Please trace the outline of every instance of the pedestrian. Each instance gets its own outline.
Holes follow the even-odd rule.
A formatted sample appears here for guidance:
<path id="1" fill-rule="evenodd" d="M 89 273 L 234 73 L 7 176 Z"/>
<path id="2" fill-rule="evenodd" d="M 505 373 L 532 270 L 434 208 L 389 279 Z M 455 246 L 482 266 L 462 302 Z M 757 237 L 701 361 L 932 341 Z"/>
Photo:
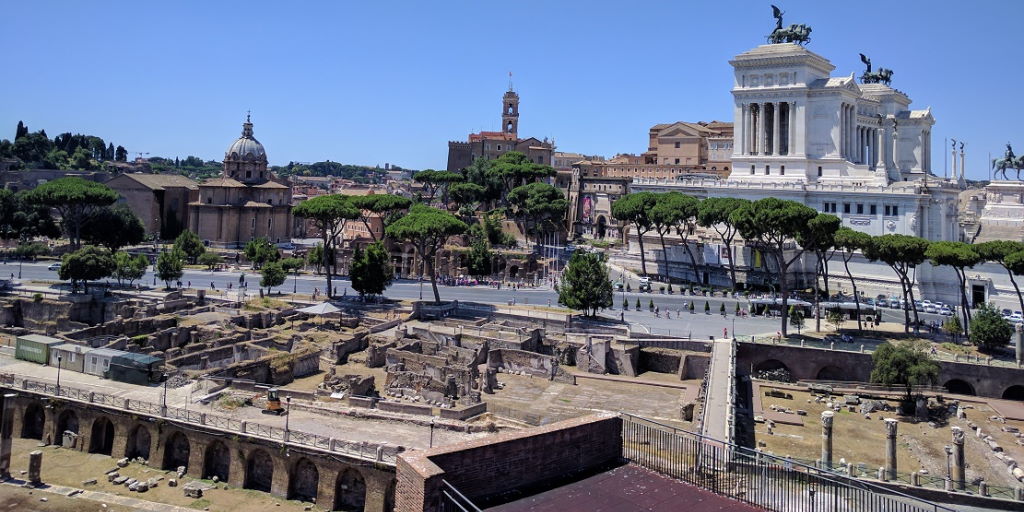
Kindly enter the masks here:
<path id="1" fill-rule="evenodd" d="M 191 280 L 187 281 L 187 287 L 190 288 L 191 288 L 191 281 L 189 281 Z"/>
<path id="2" fill-rule="evenodd" d="M 215 287 L 215 283 L 213 282 L 211 282 L 210 285 L 211 290 L 215 290 L 216 289 Z"/>
<path id="3" fill-rule="evenodd" d="M 723 328 L 723 338 L 728 338 L 728 329 L 724 327 Z"/>

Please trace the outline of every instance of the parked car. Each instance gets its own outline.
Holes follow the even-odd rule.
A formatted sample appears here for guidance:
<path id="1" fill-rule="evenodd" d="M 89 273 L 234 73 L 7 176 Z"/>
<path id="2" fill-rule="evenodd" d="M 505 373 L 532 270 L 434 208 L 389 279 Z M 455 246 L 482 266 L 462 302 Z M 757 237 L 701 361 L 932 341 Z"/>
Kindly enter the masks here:
<path id="1" fill-rule="evenodd" d="M 953 314 L 952 310 L 947 306 L 944 305 L 939 311 L 939 314 L 945 316 L 952 316 Z"/>
<path id="2" fill-rule="evenodd" d="M 927 306 L 933 304 L 932 301 L 928 300 L 929 299 L 925 299 L 921 301 L 920 301 L 923 306 Z"/>
<path id="3" fill-rule="evenodd" d="M 933 314 L 938 313 L 939 309 L 933 304 L 924 304 L 923 307 L 923 311 L 926 313 L 931 313 Z"/>
<path id="4" fill-rule="evenodd" d="M 1015 312 L 1010 316 L 1009 320 L 1014 323 L 1024 323 L 1024 315 L 1022 315 L 1022 312 L 1018 311 L 1016 312 Z"/>
<path id="5" fill-rule="evenodd" d="M 58 271 L 61 267 L 61 263 L 54 263 L 50 265 L 46 268 L 50 271 Z"/>
<path id="6" fill-rule="evenodd" d="M 1001 310 L 1001 314 L 1004 318 L 1008 317 L 1012 315 L 1012 310 L 1007 308 L 1005 308 Z"/>
<path id="7" fill-rule="evenodd" d="M 876 296 L 876 300 L 880 301 L 878 302 L 880 303 L 887 302 L 888 298 L 887 296 L 883 294 L 880 294 Z"/>

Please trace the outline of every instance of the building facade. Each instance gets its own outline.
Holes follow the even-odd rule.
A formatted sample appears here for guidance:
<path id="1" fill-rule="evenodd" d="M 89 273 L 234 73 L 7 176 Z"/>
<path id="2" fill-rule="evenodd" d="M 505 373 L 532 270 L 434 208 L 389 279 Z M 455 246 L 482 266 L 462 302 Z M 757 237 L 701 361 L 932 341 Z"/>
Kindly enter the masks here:
<path id="1" fill-rule="evenodd" d="M 292 193 L 289 186 L 277 181 L 268 168 L 268 162 L 264 146 L 253 137 L 253 126 L 248 117 L 243 126 L 242 136 L 229 146 L 224 158 L 222 176 L 207 181 L 199 185 L 198 199 L 189 205 L 189 226 L 204 242 L 217 247 L 241 247 L 253 238 L 264 237 L 274 243 L 281 243 L 290 241 L 293 222 L 291 212 Z"/>
<path id="2" fill-rule="evenodd" d="M 189 218 L 190 204 L 198 199 L 198 186 L 195 181 L 185 176 L 166 174 L 151 174 L 134 173 L 117 175 L 105 184 L 120 194 L 119 201 L 125 203 L 138 218 L 142 221 L 148 235 L 158 235 L 165 239 L 173 239 L 186 227 L 190 225 Z"/>
<path id="3" fill-rule="evenodd" d="M 553 165 L 554 142 L 546 139 L 541 140 L 531 137 L 520 139 L 518 135 L 519 109 L 519 96 L 510 86 L 502 98 L 501 131 L 484 131 L 469 134 L 466 141 L 449 141 L 447 171 L 459 171 L 470 165 L 477 159 L 492 160 L 510 151 L 517 151 L 526 154 L 532 162 L 547 165 Z"/>

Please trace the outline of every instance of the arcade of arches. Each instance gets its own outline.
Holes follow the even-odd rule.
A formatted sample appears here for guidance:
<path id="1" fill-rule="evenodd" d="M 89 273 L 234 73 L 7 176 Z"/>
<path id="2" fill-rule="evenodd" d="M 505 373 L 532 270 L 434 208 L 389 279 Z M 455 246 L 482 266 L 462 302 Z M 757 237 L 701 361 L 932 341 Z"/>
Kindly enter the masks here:
<path id="1" fill-rule="evenodd" d="M 74 404 L 47 405 L 30 396 L 17 396 L 13 410 L 13 432 L 17 437 L 36 439 L 49 444 L 63 443 L 57 432 L 75 432 L 78 438 L 72 449 L 106 455 L 150 460 L 154 466 L 169 470 L 185 467 L 187 475 L 197 478 L 217 478 L 231 486 L 266 492 L 282 497 L 312 502 L 327 510 L 381 512 L 389 510 L 394 502 L 394 467 L 354 460 L 347 462 L 337 455 L 325 455 L 292 447 L 285 450 L 266 441 L 212 431 L 204 432 L 192 424 L 187 430 L 179 429 L 171 420 L 160 424 L 141 418 L 78 407 Z"/>

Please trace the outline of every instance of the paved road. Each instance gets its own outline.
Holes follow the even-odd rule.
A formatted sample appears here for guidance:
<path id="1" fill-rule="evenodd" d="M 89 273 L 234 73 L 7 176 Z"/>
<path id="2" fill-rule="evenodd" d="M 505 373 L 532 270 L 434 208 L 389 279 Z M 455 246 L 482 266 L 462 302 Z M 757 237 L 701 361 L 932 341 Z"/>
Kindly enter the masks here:
<path id="1" fill-rule="evenodd" d="M 733 315 L 737 301 L 742 309 L 750 307 L 745 299 L 709 298 L 679 294 L 644 293 L 619 291 L 614 294 L 614 307 L 604 315 L 624 319 L 639 329 L 658 334 L 687 335 L 704 338 L 709 336 L 767 334 L 775 333 L 780 328 L 778 319 L 738 317 Z M 442 299 L 498 304 L 557 305 L 557 294 L 551 287 L 525 288 L 517 290 L 504 286 L 501 290 L 485 286 L 438 286 Z M 186 270 L 182 279 L 183 285 L 222 292 L 231 285 L 235 290 L 243 279 L 253 295 L 258 293 L 259 273 L 251 271 L 222 271 Z M 21 280 L 58 280 L 57 273 L 47 269 L 50 263 L 26 263 L 20 266 L 15 262 L 0 263 L 0 276 L 21 275 Z M 398 279 L 387 289 L 386 296 L 395 299 L 430 299 L 432 295 L 430 283 L 406 279 Z M 301 275 L 289 277 L 276 291 L 310 294 L 316 289 L 323 291 L 327 282 L 323 276 Z M 332 280 L 337 293 L 352 295 L 351 284 L 347 278 L 339 277 Z M 902 323 L 903 316 L 900 310 L 882 309 L 883 321 Z M 163 285 L 156 281 L 151 270 L 139 281 L 146 286 Z M 946 318 L 936 315 L 922 314 L 922 320 L 937 320 Z M 658 316 L 649 310 L 651 300 L 659 308 Z M 712 314 L 703 314 L 705 300 L 709 304 Z M 695 302 L 695 313 L 690 314 L 687 307 L 690 302 Z M 727 316 L 719 314 L 720 306 L 724 302 Z M 624 300 L 630 305 L 627 311 L 621 310 Z M 642 305 L 639 312 L 635 307 L 638 299 Z M 813 319 L 807 319 L 808 328 L 813 325 Z"/>

